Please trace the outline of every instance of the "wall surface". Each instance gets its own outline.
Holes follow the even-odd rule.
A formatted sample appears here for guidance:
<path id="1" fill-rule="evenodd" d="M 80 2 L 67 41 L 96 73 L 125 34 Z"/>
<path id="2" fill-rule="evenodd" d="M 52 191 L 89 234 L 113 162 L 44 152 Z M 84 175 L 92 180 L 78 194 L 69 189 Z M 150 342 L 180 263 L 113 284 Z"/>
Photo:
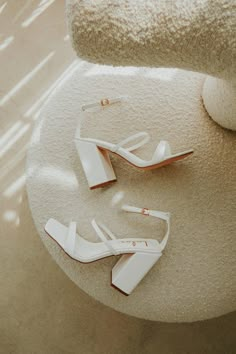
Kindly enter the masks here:
<path id="1" fill-rule="evenodd" d="M 10 1 L 0 0 L 0 166 L 0 269 L 0 281 L 1 285 L 0 300 L 0 353 L 25 354 L 25 353 L 46 354 L 81 353 L 85 354 L 144 353 L 178 354 L 191 353 L 233 354 L 236 350 L 236 340 L 235 335 L 236 317 L 235 313 L 213 320 L 189 324 L 166 324 L 140 320 L 120 314 L 94 301 L 72 283 L 53 261 L 40 240 L 33 224 L 25 191 L 24 167 L 26 150 L 38 109 L 46 98 L 53 85 L 75 59 L 68 40 L 64 20 L 64 4 L 63 0 L 33 1 Z"/>

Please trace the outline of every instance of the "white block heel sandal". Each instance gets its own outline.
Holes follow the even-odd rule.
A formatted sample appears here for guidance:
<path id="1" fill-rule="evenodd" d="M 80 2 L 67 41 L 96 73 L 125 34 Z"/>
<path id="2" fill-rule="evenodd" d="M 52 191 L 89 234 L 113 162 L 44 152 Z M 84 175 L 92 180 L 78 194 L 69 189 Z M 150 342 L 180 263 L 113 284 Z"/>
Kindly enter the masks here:
<path id="1" fill-rule="evenodd" d="M 172 154 L 170 146 L 167 141 L 160 141 L 155 151 L 150 160 L 147 161 L 140 158 L 131 152 L 147 143 L 150 139 L 148 133 L 142 132 L 135 134 L 121 141 L 120 143 L 116 144 L 95 139 L 87 138 L 80 138 L 80 130 L 78 127 L 75 138 L 75 141 L 77 149 L 90 189 L 102 187 L 116 180 L 116 177 L 110 160 L 109 153 L 114 153 L 125 160 L 132 165 L 140 169 L 148 170 L 162 167 L 176 161 L 183 159 L 193 153 L 192 149 L 175 154 Z M 141 138 L 141 141 L 127 147 L 129 143 L 136 141 Z"/>
<path id="2" fill-rule="evenodd" d="M 71 258 L 84 263 L 88 263 L 110 256 L 122 255 L 112 270 L 112 285 L 127 295 L 129 295 L 153 266 L 161 256 L 168 240 L 170 229 L 170 214 L 163 212 L 133 207 L 126 205 L 121 208 L 129 212 L 139 213 L 144 215 L 148 215 L 165 220 L 167 224 L 167 231 L 161 243 L 154 239 L 129 238 L 119 239 L 104 225 L 92 219 L 92 225 L 97 235 L 101 241 L 96 243 L 88 241 L 83 238 L 76 233 L 76 222 L 71 222 L 68 228 L 54 219 L 50 219 L 45 226 L 45 230 L 48 235 L 52 237 L 59 245 Z"/>

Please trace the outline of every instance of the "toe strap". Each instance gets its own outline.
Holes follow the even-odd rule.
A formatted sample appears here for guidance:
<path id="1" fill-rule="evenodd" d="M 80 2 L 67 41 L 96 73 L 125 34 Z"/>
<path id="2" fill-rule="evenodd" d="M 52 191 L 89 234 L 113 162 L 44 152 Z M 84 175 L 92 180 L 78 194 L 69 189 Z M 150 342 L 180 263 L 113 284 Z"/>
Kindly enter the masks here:
<path id="1" fill-rule="evenodd" d="M 168 141 L 166 141 L 162 140 L 158 145 L 153 155 L 152 160 L 156 162 L 160 162 L 170 156 L 171 156 L 171 149 L 169 144 Z"/>
<path id="2" fill-rule="evenodd" d="M 75 248 L 76 236 L 76 222 L 71 222 L 69 225 L 67 236 L 65 240 L 65 243 L 64 248 L 65 252 L 72 256 L 73 256 Z"/>

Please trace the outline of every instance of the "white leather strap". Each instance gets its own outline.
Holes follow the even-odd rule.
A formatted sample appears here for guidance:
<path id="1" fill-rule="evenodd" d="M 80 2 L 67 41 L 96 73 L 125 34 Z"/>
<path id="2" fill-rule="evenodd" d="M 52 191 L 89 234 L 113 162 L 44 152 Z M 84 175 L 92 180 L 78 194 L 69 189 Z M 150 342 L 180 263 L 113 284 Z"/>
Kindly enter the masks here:
<path id="1" fill-rule="evenodd" d="M 154 161 L 157 162 L 164 160 L 167 157 L 171 156 L 171 149 L 169 143 L 166 141 L 162 140 L 158 145 L 153 155 L 152 160 L 156 160 Z"/>
<path id="2" fill-rule="evenodd" d="M 73 256 L 75 248 L 76 236 L 76 222 L 70 222 L 68 229 L 68 233 L 66 238 L 64 248 L 66 253 L 67 253 L 72 256 Z"/>
<path id="3" fill-rule="evenodd" d="M 128 205 L 123 205 L 122 208 L 122 210 L 129 212 L 138 213 L 147 216 L 151 216 L 159 218 L 166 221 L 167 225 L 167 231 L 164 237 L 160 243 L 160 244 L 162 251 L 165 247 L 167 243 L 169 237 L 170 229 L 170 213 L 166 212 L 158 211 L 154 210 L 150 210 L 146 208 L 141 208 L 135 207 Z"/>
<path id="4" fill-rule="evenodd" d="M 135 150 L 139 148 L 145 144 L 150 140 L 150 137 L 148 133 L 146 132 L 140 132 L 138 133 L 133 135 L 121 141 L 120 143 L 116 144 L 113 150 L 114 152 L 118 151 L 121 147 L 126 149 L 127 151 L 131 151 Z M 138 139 L 139 138 L 143 138 L 141 141 L 135 144 L 130 147 L 125 147 L 125 145 L 133 141 Z"/>
<path id="5" fill-rule="evenodd" d="M 121 97 L 108 98 L 104 98 L 99 101 L 87 104 L 85 104 L 81 106 L 82 111 L 88 111 L 93 108 L 103 108 L 107 106 L 127 100 L 128 97 L 126 96 L 119 96 Z M 79 121 L 77 127 L 75 136 L 78 138 L 82 137 L 81 136 L 81 128 L 82 122 L 84 117 L 82 116 Z"/>
<path id="6" fill-rule="evenodd" d="M 146 216 L 153 216 L 162 219 L 166 221 L 170 218 L 170 213 L 166 212 L 151 210 L 150 210 L 146 208 L 140 208 L 127 205 L 123 205 L 121 209 L 128 212 L 139 213 Z"/>
<path id="7" fill-rule="evenodd" d="M 169 236 L 170 232 L 170 218 L 166 220 L 167 224 L 167 231 L 164 237 L 160 243 L 161 249 L 164 250 L 164 248 L 165 248 L 168 241 Z"/>
<path id="8" fill-rule="evenodd" d="M 103 231 L 104 231 L 106 235 L 111 239 L 109 240 L 116 240 L 116 238 L 114 234 L 103 224 L 101 223 L 97 223 L 94 218 L 91 223 L 97 235 L 101 240 L 101 241 L 105 243 L 107 247 L 111 252 L 114 255 L 118 254 L 117 253 L 116 251 L 111 245 L 108 238 L 104 235 Z"/>

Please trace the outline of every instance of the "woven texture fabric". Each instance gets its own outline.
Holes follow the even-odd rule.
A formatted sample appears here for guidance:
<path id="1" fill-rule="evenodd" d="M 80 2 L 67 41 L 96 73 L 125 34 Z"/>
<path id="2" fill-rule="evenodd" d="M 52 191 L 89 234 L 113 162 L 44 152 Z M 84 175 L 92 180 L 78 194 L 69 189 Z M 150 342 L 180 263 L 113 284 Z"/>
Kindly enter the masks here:
<path id="1" fill-rule="evenodd" d="M 68 27 L 70 34 L 72 45 L 79 57 L 91 62 L 118 66 L 169 67 L 185 69 L 207 74 L 216 77 L 217 80 L 210 77 L 205 86 L 202 95 L 205 107 L 213 120 L 227 129 L 236 130 L 236 15 L 236 2 L 232 0 L 177 0 L 173 1 L 165 0 L 145 0 L 141 1 L 131 0 L 67 0 L 66 4 Z"/>
<path id="2" fill-rule="evenodd" d="M 40 236 L 51 255 L 70 278 L 83 290 L 99 301 L 121 312 L 146 319 L 173 322 L 193 321 L 210 318 L 235 310 L 236 306 L 236 239 L 235 235 L 236 225 L 235 213 L 236 183 L 235 173 L 236 155 L 235 133 L 222 129 L 211 120 L 205 111 L 200 98 L 204 77 L 200 74 L 178 70 L 160 69 L 115 68 L 90 64 L 79 61 L 77 67 L 60 85 L 49 99 L 42 111 L 34 132 L 28 154 L 27 173 L 27 187 L 32 214 Z M 97 240 L 90 223 L 94 217 L 104 223 L 119 237 L 143 237 L 161 239 L 165 232 L 164 223 L 154 218 L 125 213 L 119 209 L 119 205 L 112 206 L 119 196 L 124 198 L 120 201 L 136 206 L 171 212 L 171 232 L 169 241 L 162 257 L 131 295 L 126 297 L 110 286 L 110 272 L 118 257 L 112 257 L 90 264 L 82 264 L 71 259 L 43 232 L 46 220 L 52 217 L 67 225 L 72 219 L 77 222 L 79 235 L 93 241 Z M 83 116 L 82 135 L 117 142 L 130 135 L 145 130 L 151 135 L 151 142 L 137 153 L 144 158 L 150 157 L 160 140 L 168 140 L 174 152 L 194 148 L 194 155 L 186 160 L 157 170 L 144 172 L 136 169 L 117 157 L 111 157 L 119 181 L 109 187 L 92 191 L 88 188 L 73 141 L 77 123 Z M 102 98 L 129 95 L 127 102 L 93 112 L 82 113 L 80 105 L 101 100 Z"/>
<path id="3" fill-rule="evenodd" d="M 129 0 L 67 0 L 66 5 L 68 26 L 71 36 L 73 47 L 79 56 L 89 61 L 102 64 L 143 66 L 152 67 L 174 67 L 206 73 L 215 76 L 229 79 L 236 78 L 236 3 L 232 0 L 177 0 L 173 1 L 165 0 L 147 0 L 143 1 Z"/>

